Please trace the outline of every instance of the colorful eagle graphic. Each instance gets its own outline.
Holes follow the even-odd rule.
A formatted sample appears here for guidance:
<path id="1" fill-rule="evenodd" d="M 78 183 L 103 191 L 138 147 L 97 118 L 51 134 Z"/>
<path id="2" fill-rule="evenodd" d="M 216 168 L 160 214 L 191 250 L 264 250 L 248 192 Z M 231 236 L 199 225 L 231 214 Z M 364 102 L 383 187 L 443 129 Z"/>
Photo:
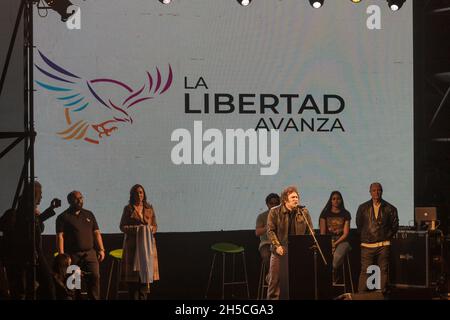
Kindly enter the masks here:
<path id="1" fill-rule="evenodd" d="M 133 113 L 146 102 L 156 96 L 162 95 L 171 87 L 173 78 L 172 69 L 169 63 L 167 80 L 163 81 L 160 70 L 156 67 L 156 79 L 153 78 L 150 72 L 146 71 L 146 79 L 143 85 L 137 89 L 121 81 L 108 78 L 101 78 L 86 80 L 58 65 L 38 50 L 39 54 L 42 59 L 43 65 L 34 64 L 36 68 L 46 80 L 35 80 L 36 84 L 54 95 L 61 104 L 65 115 L 66 128 L 56 133 L 64 140 L 83 140 L 88 143 L 99 144 L 100 140 L 110 135 L 117 130 L 120 124 L 133 124 Z"/>

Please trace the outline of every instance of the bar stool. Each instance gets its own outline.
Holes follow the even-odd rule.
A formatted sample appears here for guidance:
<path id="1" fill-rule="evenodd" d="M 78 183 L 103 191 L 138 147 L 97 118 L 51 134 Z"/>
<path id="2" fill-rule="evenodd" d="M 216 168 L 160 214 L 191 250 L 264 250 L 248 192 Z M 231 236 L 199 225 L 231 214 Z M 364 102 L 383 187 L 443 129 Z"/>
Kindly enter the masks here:
<path id="1" fill-rule="evenodd" d="M 266 266 L 263 260 L 261 260 L 261 265 L 259 279 L 258 287 L 257 300 L 261 300 L 265 299 L 264 297 L 266 296 L 265 291 L 266 290 L 268 289 L 268 285 L 266 281 L 266 275 L 267 269 L 266 271 Z"/>
<path id="2" fill-rule="evenodd" d="M 350 283 L 350 288 L 352 293 L 354 293 L 354 289 L 352 275 L 351 266 L 349 256 L 347 252 L 345 260 L 343 264 L 340 268 L 342 269 L 343 281 L 343 283 L 337 283 L 333 273 L 333 286 L 336 287 L 342 287 L 344 288 L 344 292 L 348 292 L 348 280 Z"/>
<path id="3" fill-rule="evenodd" d="M 123 291 L 119 290 L 120 283 L 121 269 L 121 264 L 123 253 L 123 249 L 116 249 L 109 252 L 109 255 L 112 259 L 111 265 L 109 273 L 107 290 L 105 299 L 108 300 L 111 287 L 112 277 L 114 269 L 114 267 L 117 263 L 116 292 L 115 298 L 117 301 L 118 294 L 123 293 L 127 293 L 127 291 Z"/>
<path id="4" fill-rule="evenodd" d="M 250 298 L 246 265 L 245 256 L 245 251 L 244 247 L 231 243 L 217 243 L 210 246 L 214 253 L 210 271 L 209 278 L 205 295 L 206 300 L 210 286 L 216 258 L 217 254 L 222 254 L 222 299 L 224 299 L 225 286 L 228 285 L 234 286 L 235 285 L 246 285 L 247 294 L 247 298 Z M 243 264 L 245 281 L 235 281 L 235 258 L 237 254 L 241 254 Z M 225 279 L 226 269 L 225 271 L 226 263 L 225 265 L 227 255 L 231 255 L 232 259 L 232 282 L 226 282 Z"/>

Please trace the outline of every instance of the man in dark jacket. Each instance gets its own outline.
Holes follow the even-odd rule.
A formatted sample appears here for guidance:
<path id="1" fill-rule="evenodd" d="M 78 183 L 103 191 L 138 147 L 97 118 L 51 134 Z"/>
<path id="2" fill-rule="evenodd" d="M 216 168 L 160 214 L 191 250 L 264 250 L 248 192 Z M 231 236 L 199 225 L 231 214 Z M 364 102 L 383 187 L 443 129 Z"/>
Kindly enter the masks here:
<path id="1" fill-rule="evenodd" d="M 281 205 L 274 207 L 269 211 L 267 227 L 267 233 L 272 245 L 269 276 L 269 283 L 267 297 L 270 300 L 289 299 L 288 260 L 287 252 L 289 235 L 303 235 L 309 232 L 308 223 L 312 230 L 312 222 L 308 210 L 304 207 L 300 206 L 299 194 L 296 186 L 290 186 L 283 190 L 281 197 Z"/>
<path id="2" fill-rule="evenodd" d="M 392 238 L 397 232 L 399 223 L 397 210 L 393 205 L 382 199 L 382 194 L 383 190 L 380 183 L 375 182 L 370 185 L 369 191 L 372 199 L 360 205 L 357 211 L 356 218 L 356 223 L 361 242 L 361 270 L 358 291 L 363 292 L 368 290 L 367 280 L 368 276 L 367 272 L 370 265 L 378 265 L 380 269 L 380 288 L 375 288 L 384 291 L 388 281 L 390 242 Z"/>

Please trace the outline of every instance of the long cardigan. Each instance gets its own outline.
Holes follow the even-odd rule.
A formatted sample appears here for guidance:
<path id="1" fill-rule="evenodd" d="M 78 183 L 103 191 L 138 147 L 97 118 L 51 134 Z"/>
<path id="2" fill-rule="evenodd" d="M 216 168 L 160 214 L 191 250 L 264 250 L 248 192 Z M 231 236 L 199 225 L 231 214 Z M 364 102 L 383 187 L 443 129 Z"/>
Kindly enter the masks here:
<path id="1" fill-rule="evenodd" d="M 148 206 L 144 205 L 143 212 L 143 220 L 132 205 L 128 205 L 124 208 L 120 224 L 120 229 L 125 235 L 123 246 L 123 252 L 121 274 L 121 280 L 127 282 L 140 282 L 138 271 L 133 271 L 133 268 L 136 250 L 136 230 L 138 226 L 148 224 L 152 226 L 152 229 L 156 231 L 157 226 L 155 213 L 151 205 Z M 155 240 L 153 242 L 153 281 L 159 280 L 159 273 L 157 252 Z"/>

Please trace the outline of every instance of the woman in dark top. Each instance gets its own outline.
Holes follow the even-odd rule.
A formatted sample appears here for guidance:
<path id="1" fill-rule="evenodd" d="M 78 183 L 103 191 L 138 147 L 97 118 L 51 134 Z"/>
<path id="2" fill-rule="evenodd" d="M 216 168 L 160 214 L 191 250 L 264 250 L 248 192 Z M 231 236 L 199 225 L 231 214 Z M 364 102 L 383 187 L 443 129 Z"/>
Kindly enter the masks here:
<path id="1" fill-rule="evenodd" d="M 338 191 L 333 191 L 331 194 L 329 199 L 319 218 L 320 232 L 321 235 L 332 235 L 333 261 L 333 269 L 335 270 L 342 265 L 346 255 L 351 249 L 351 248 L 347 240 L 349 234 L 351 215 L 345 208 L 343 199 L 341 193 Z"/>

